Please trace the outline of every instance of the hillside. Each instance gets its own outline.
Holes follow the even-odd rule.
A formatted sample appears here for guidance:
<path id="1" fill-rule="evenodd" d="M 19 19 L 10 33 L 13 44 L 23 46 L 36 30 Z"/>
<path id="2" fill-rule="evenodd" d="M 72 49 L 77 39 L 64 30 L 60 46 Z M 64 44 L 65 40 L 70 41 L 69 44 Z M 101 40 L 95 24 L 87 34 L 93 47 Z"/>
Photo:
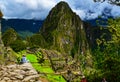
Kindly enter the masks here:
<path id="1" fill-rule="evenodd" d="M 62 1 L 58 3 L 50 10 L 50 11 L 48 15 L 44 21 L 42 21 L 42 23 L 38 20 L 34 20 L 12 19 L 4 20 L 4 18 L 2 22 L 3 27 L 5 24 L 5 29 L 2 30 L 6 30 L 3 34 L 2 36 L 0 30 L 0 65 L 4 67 L 0 67 L 0 80 L 13 80 L 9 75 L 10 74 L 15 74 L 14 78 L 15 81 L 18 77 L 19 81 L 21 81 L 28 80 L 27 82 L 31 82 L 31 80 L 29 81 L 24 69 L 23 68 L 24 74 L 21 75 L 21 72 L 17 71 L 18 74 L 16 74 L 15 75 L 16 71 L 9 69 L 7 69 L 8 73 L 3 73 L 6 69 L 12 66 L 16 68 L 14 69 L 16 70 L 18 66 L 22 66 L 25 67 L 26 71 L 32 67 L 28 67 L 31 63 L 35 71 L 36 69 L 35 74 L 39 73 L 40 77 L 40 80 L 45 80 L 51 82 L 66 82 L 64 81 L 71 82 L 79 82 L 83 79 L 83 75 L 85 80 L 85 78 L 90 82 L 101 82 L 103 79 L 110 82 L 120 82 L 120 69 L 119 71 L 120 65 L 120 17 L 116 18 L 110 17 L 110 20 L 108 13 L 111 11 L 108 11 L 109 7 L 108 5 L 105 9 L 105 11 L 103 10 L 101 14 L 102 15 L 95 19 L 82 21 L 80 17 L 74 12 L 73 12 L 71 8 L 67 2 Z M 28 59 L 30 64 L 21 64 L 22 60 L 21 59 L 23 56 L 26 57 L 26 58 L 28 62 Z M 30 32 L 35 33 L 30 36 L 26 38 L 26 36 L 23 40 L 20 35 L 20 32 L 22 35 L 29 34 L 28 32 Z M 7 29 L 7 31 L 6 28 L 8 28 L 9 24 L 15 28 L 15 29 L 11 28 Z M 37 81 L 39 79 L 39 75 L 35 76 Z M 103 18 L 102 16 L 103 16 L 107 16 L 109 18 Z M 97 2 L 98 1 L 102 1 L 100 0 L 93 0 Z M 33 78 L 32 82 L 36 81 Z M 9 71 L 12 71 L 13 73 L 9 73 Z M 89 13 L 91 11 L 89 11 L 85 13 Z M 38 26 L 41 25 L 38 29 L 37 25 Z M 103 3 L 100 2 L 98 5 Z M 113 3 L 109 4 L 112 6 Z M 110 1 L 112 0 L 108 0 L 106 1 Z M 115 6 L 118 8 L 115 4 L 114 8 Z M 104 2 L 107 4 L 109 3 Z M 18 68 L 21 69 L 21 67 Z M 31 74 L 30 77 L 32 77 Z M 102 0 L 105 1 L 107 0 Z M 10 64 L 12 65 L 7 65 Z"/>
<path id="2" fill-rule="evenodd" d="M 40 31 L 39 30 L 42 25 L 43 21 L 41 20 L 29 19 L 31 20 L 23 19 L 2 19 L 2 31 L 4 32 L 8 27 L 12 27 L 14 29 L 18 32 L 23 31 L 27 31 L 35 33 Z"/>
<path id="3" fill-rule="evenodd" d="M 79 16 L 74 13 L 66 2 L 61 2 L 59 3 L 51 10 L 49 14 L 45 20 L 41 29 L 40 30 L 41 35 L 43 36 L 50 47 L 50 48 L 55 49 L 61 52 L 66 53 L 69 55 L 72 55 L 74 57 L 75 54 L 80 54 L 81 52 L 85 53 L 87 51 L 88 47 L 88 43 L 87 43 L 85 30 L 83 26 L 83 23 L 79 17 Z"/>

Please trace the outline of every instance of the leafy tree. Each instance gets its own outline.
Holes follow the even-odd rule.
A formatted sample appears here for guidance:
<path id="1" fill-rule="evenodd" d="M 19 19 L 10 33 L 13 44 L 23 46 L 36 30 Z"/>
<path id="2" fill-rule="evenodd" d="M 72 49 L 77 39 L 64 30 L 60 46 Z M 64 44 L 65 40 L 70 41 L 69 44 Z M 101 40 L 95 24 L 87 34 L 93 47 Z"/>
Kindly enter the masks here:
<path id="1" fill-rule="evenodd" d="M 39 34 L 35 34 L 32 36 L 27 38 L 29 48 L 30 47 L 45 47 L 46 43 L 43 37 L 41 37 L 43 36 Z"/>
<path id="2" fill-rule="evenodd" d="M 10 44 L 10 46 L 15 52 L 19 52 L 25 49 L 26 49 L 26 45 L 25 42 L 24 42 L 21 40 L 16 40 Z"/>
<path id="3" fill-rule="evenodd" d="M 8 46 L 17 39 L 17 32 L 12 28 L 10 28 L 6 30 L 3 34 L 2 39 L 5 46 Z"/>
<path id="4" fill-rule="evenodd" d="M 3 34 L 2 39 L 4 43 L 5 46 L 10 46 L 13 50 L 17 52 L 25 49 L 26 47 L 25 41 L 24 43 L 23 41 L 18 35 L 16 31 L 12 28 L 8 28 Z"/>
<path id="5" fill-rule="evenodd" d="M 120 65 L 120 49 L 119 51 L 120 47 L 120 38 L 119 40 L 120 36 L 120 18 L 115 18 L 117 19 L 109 19 L 108 21 L 108 25 L 107 29 L 108 29 L 111 35 L 111 39 L 109 40 L 105 40 L 107 39 L 103 36 L 105 35 L 102 35 L 100 40 L 97 40 L 97 41 L 99 45 L 100 46 L 102 43 L 103 47 L 99 47 L 98 48 L 97 52 L 94 52 L 97 54 L 94 54 L 95 58 L 96 62 L 95 60 L 96 64 L 95 64 L 97 67 L 97 69 L 101 69 L 101 74 L 102 72 L 103 77 L 108 78 L 106 79 L 110 82 L 120 82 L 120 69 L 119 71 Z M 102 50 L 99 48 L 103 48 Z"/>

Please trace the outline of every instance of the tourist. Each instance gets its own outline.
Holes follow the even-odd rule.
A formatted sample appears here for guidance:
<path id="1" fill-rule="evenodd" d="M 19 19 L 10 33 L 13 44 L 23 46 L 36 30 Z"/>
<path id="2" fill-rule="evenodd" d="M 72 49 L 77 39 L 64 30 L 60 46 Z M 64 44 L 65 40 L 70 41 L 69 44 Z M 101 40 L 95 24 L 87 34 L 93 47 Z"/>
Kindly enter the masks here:
<path id="1" fill-rule="evenodd" d="M 107 82 L 105 78 L 103 78 L 102 82 Z"/>
<path id="2" fill-rule="evenodd" d="M 28 63 L 28 61 L 25 55 L 23 55 L 21 59 L 21 63 L 23 64 L 24 63 Z"/>
<path id="3" fill-rule="evenodd" d="M 86 76 L 82 76 L 81 82 L 87 82 L 87 81 L 85 77 Z"/>

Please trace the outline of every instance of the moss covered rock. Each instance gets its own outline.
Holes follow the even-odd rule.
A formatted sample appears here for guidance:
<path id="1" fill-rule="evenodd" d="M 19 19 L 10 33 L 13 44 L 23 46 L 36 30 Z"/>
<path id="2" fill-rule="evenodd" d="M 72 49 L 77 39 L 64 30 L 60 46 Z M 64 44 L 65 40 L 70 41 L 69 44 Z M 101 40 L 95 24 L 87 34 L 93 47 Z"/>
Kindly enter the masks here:
<path id="1" fill-rule="evenodd" d="M 75 53 L 76 54 L 81 54 L 82 51 L 84 54 L 88 46 L 86 38 L 86 35 L 84 30 L 82 21 L 81 20 L 78 15 L 75 14 L 71 9 L 67 3 L 62 1 L 63 2 L 58 3 L 50 12 L 46 19 L 45 18 L 45 22 L 43 24 L 42 28 L 40 30 L 41 35 L 45 38 L 45 40 L 49 45 L 50 48 L 57 50 L 61 52 L 67 53 L 68 54 L 72 54 L 74 58 Z"/>

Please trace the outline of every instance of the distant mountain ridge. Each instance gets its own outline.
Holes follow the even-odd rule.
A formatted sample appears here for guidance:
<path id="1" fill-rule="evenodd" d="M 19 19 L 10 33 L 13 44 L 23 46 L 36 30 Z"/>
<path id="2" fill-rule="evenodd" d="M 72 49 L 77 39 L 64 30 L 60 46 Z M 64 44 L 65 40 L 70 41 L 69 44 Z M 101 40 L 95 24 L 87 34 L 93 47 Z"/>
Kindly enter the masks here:
<path id="1" fill-rule="evenodd" d="M 29 19 L 31 20 L 21 19 L 2 19 L 2 31 L 3 33 L 6 29 L 7 31 L 7 28 L 11 28 L 10 27 L 14 29 L 18 32 L 24 31 L 28 31 L 34 33 L 39 32 L 39 30 L 42 25 L 43 21 L 41 20 Z"/>

